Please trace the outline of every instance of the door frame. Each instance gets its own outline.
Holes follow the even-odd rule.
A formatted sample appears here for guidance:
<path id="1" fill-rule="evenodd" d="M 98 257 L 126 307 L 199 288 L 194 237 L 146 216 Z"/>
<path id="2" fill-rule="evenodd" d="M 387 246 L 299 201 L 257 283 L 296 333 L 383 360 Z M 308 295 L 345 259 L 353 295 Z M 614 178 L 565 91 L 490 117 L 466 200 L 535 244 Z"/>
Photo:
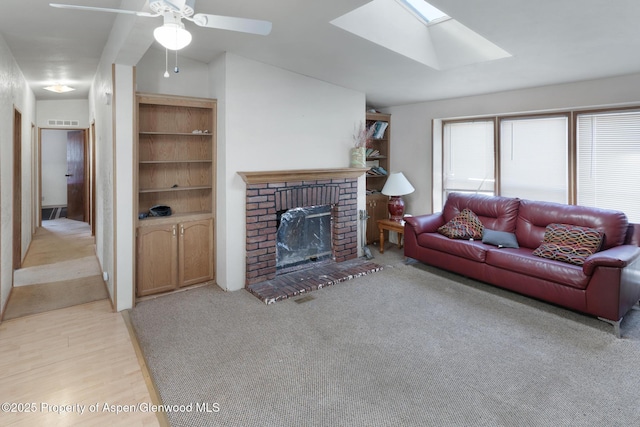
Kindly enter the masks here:
<path id="1" fill-rule="evenodd" d="M 13 193 L 12 197 L 13 201 L 13 259 L 12 264 L 13 270 L 19 269 L 22 264 L 22 113 L 14 105 L 13 130 Z"/>
<path id="2" fill-rule="evenodd" d="M 38 148 L 37 129 L 35 124 L 31 122 L 31 131 L 30 135 L 31 141 L 31 187 L 30 191 L 31 209 L 31 234 L 34 235 L 39 225 L 39 220 L 42 213 L 37 210 L 38 203 L 37 201 L 39 184 L 37 172 L 38 170 Z"/>
<path id="3" fill-rule="evenodd" d="M 89 159 L 89 154 L 87 149 L 89 145 L 89 128 L 74 128 L 38 127 L 38 134 L 38 201 L 37 205 L 38 215 L 38 227 L 42 227 L 42 138 L 42 130 L 69 131 L 82 131 L 84 139 L 84 160 L 85 176 L 83 210 L 85 213 L 85 222 L 90 224 L 93 230 L 92 220 L 95 214 L 95 208 L 94 203 L 89 203 L 90 198 L 93 199 L 95 194 L 95 177 L 93 167 L 90 173 L 87 173 L 90 164 Z M 93 152 L 90 156 L 94 157 Z"/>
<path id="4" fill-rule="evenodd" d="M 87 186 L 89 190 L 90 210 L 88 217 L 90 219 L 91 231 L 91 235 L 95 237 L 96 227 L 96 181 L 95 177 L 96 169 L 96 135 L 95 120 L 92 120 L 89 133 L 90 143 L 89 160 L 90 158 L 90 172 L 84 176 L 89 176 L 89 185 Z"/>

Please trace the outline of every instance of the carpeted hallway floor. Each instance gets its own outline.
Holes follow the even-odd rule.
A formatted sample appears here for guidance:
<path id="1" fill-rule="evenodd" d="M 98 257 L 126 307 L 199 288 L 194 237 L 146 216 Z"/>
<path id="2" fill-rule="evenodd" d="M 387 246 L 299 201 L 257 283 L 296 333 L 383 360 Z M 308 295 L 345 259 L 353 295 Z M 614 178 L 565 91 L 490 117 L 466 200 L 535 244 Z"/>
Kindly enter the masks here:
<path id="1" fill-rule="evenodd" d="M 633 310 L 621 324 L 623 339 L 616 339 L 609 324 L 418 264 L 405 265 L 397 250 L 389 250 L 382 256 L 374 250 L 375 262 L 384 266 L 384 270 L 299 297 L 267 305 L 245 291 L 225 292 L 216 287 L 204 287 L 139 303 L 130 315 L 150 369 L 164 403 L 178 409 L 168 414 L 172 426 L 478 426 L 637 425 L 640 421 L 640 407 L 637 403 L 640 375 L 640 310 Z"/>
<path id="2" fill-rule="evenodd" d="M 42 227 L 38 228 L 23 262 L 23 267 L 14 271 L 14 286 L 2 319 L 6 320 L 109 298 L 95 252 L 89 224 L 63 218 L 42 222 Z"/>

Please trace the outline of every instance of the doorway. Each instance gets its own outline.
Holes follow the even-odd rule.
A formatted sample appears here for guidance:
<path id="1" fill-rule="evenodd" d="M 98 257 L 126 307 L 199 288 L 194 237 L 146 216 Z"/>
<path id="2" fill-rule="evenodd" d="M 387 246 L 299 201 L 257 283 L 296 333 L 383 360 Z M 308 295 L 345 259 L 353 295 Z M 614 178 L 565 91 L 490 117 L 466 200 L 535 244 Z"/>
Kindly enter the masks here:
<path id="1" fill-rule="evenodd" d="M 41 214 L 41 221 L 63 217 L 82 222 L 89 222 L 91 217 L 89 202 L 90 198 L 89 189 L 92 188 L 87 181 L 92 178 L 85 173 L 88 169 L 88 138 L 86 129 L 40 129 L 40 151 L 39 155 L 40 163 L 40 181 L 39 210 Z"/>

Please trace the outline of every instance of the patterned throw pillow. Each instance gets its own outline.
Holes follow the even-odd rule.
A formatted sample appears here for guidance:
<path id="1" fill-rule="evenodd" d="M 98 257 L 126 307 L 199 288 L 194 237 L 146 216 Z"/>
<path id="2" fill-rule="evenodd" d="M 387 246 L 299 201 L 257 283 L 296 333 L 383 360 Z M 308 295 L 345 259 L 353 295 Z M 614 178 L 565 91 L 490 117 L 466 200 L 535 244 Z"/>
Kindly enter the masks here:
<path id="1" fill-rule="evenodd" d="M 469 209 L 465 209 L 444 225 L 438 228 L 439 233 L 453 239 L 482 239 L 484 226 L 474 212 Z"/>
<path id="2" fill-rule="evenodd" d="M 598 230 L 591 228 L 565 224 L 549 224 L 546 228 L 542 244 L 538 248 L 534 250 L 533 255 L 578 265 L 583 265 L 587 257 L 598 251 L 602 242 L 603 236 Z"/>

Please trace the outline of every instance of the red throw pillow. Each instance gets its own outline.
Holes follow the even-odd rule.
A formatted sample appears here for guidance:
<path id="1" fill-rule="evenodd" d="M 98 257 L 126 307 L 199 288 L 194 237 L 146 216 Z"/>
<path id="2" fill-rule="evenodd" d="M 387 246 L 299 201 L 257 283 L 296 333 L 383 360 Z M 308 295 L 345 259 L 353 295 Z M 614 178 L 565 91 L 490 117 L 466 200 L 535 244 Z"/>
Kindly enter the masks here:
<path id="1" fill-rule="evenodd" d="M 438 228 L 439 233 L 453 239 L 482 239 L 484 226 L 474 212 L 467 208 L 466 208 L 444 225 Z"/>
<path id="2" fill-rule="evenodd" d="M 533 255 L 578 265 L 583 265 L 587 257 L 598 251 L 602 243 L 603 235 L 597 229 L 566 224 L 549 224 L 546 228 L 542 244 L 534 250 Z"/>

